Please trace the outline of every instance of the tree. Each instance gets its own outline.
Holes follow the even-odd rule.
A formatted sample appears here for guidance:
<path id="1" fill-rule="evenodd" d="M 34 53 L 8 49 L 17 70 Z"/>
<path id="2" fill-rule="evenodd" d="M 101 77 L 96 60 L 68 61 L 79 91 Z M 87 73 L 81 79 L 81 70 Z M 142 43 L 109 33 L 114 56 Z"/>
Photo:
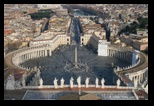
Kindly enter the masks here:
<path id="1" fill-rule="evenodd" d="M 148 23 L 148 18 L 146 18 L 138 17 L 137 19 L 139 22 L 139 28 L 144 29 L 145 29 Z"/>
<path id="2" fill-rule="evenodd" d="M 125 28 L 125 32 L 129 32 L 130 28 L 131 27 L 127 26 Z"/>

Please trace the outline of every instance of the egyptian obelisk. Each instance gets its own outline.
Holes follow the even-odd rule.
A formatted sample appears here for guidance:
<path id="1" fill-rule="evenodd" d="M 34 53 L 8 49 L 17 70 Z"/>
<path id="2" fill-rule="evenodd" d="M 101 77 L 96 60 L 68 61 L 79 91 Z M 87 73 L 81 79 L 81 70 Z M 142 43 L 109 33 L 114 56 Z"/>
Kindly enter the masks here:
<path id="1" fill-rule="evenodd" d="M 75 68 L 78 68 L 77 61 L 77 47 L 75 47 Z"/>

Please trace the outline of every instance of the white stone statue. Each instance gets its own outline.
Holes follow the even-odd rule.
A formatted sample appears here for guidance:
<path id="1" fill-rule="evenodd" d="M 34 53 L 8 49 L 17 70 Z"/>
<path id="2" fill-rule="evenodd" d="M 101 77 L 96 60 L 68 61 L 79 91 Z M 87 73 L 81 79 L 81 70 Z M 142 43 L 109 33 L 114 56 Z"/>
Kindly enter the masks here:
<path id="1" fill-rule="evenodd" d="M 121 82 L 118 78 L 117 83 L 117 87 L 119 87 Z"/>
<path id="2" fill-rule="evenodd" d="M 55 77 L 54 82 L 54 86 L 56 90 L 57 88 L 57 84 L 58 86 L 57 81 L 58 81 Z"/>
<path id="3" fill-rule="evenodd" d="M 112 67 L 114 67 L 114 63 L 113 62 L 111 63 Z"/>
<path id="4" fill-rule="evenodd" d="M 24 78 L 25 79 L 27 75 L 26 72 L 26 70 L 22 76 L 22 78 Z"/>
<path id="5" fill-rule="evenodd" d="M 61 82 L 61 88 L 65 87 L 64 86 L 64 81 L 65 81 L 62 77 Z"/>
<path id="6" fill-rule="evenodd" d="M 26 83 L 25 85 L 25 78 L 22 78 L 22 87 L 25 87 Z"/>
<path id="7" fill-rule="evenodd" d="M 87 89 L 89 86 L 89 82 L 90 78 L 88 76 L 85 81 L 86 87 Z"/>
<path id="8" fill-rule="evenodd" d="M 15 83 L 14 76 L 12 75 L 10 75 L 7 80 L 6 85 L 6 90 L 14 90 L 15 88 Z"/>
<path id="9" fill-rule="evenodd" d="M 34 69 L 35 72 L 37 70 L 37 66 L 35 66 Z"/>
<path id="10" fill-rule="evenodd" d="M 74 81 L 73 77 L 71 77 L 70 82 L 70 88 L 73 88 L 73 81 Z"/>
<path id="11" fill-rule="evenodd" d="M 97 88 L 98 87 L 99 79 L 97 77 L 95 81 L 96 87 Z"/>
<path id="12" fill-rule="evenodd" d="M 39 82 L 40 86 L 43 86 L 43 79 L 41 78 L 40 77 Z"/>
<path id="13" fill-rule="evenodd" d="M 101 81 L 102 87 L 103 89 L 104 87 L 104 85 L 105 81 L 103 77 Z"/>
<path id="14" fill-rule="evenodd" d="M 117 71 L 121 70 L 120 69 L 118 65 L 117 67 Z"/>
<path id="15" fill-rule="evenodd" d="M 78 87 L 79 88 L 81 88 L 81 79 L 80 75 L 77 79 Z"/>
<path id="16" fill-rule="evenodd" d="M 40 74 L 41 74 L 39 67 L 37 70 L 37 77 L 40 78 Z"/>

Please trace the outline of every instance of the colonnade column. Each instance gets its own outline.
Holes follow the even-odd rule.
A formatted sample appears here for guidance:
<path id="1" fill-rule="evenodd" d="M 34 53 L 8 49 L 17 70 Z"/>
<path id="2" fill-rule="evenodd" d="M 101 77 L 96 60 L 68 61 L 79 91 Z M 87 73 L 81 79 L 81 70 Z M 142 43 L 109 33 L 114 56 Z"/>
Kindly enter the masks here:
<path id="1" fill-rule="evenodd" d="M 119 51 L 116 51 L 116 57 L 119 58 Z"/>
<path id="2" fill-rule="evenodd" d="M 42 51 L 40 49 L 39 53 L 40 51 L 40 56 L 38 57 L 42 57 Z"/>
<path id="3" fill-rule="evenodd" d="M 33 58 L 35 58 L 35 55 L 36 51 L 34 51 L 33 54 Z"/>
<path id="4" fill-rule="evenodd" d="M 30 53 L 28 53 L 28 59 L 30 59 Z"/>
<path id="5" fill-rule="evenodd" d="M 45 50 L 43 50 L 43 58 L 45 55 Z"/>
<path id="6" fill-rule="evenodd" d="M 37 51 L 36 56 L 38 59 L 39 55 L 39 51 Z"/>
<path id="7" fill-rule="evenodd" d="M 30 60 L 31 58 L 31 52 L 29 54 L 30 56 Z"/>
<path id="8" fill-rule="evenodd" d="M 124 59 L 124 53 L 122 51 L 122 59 Z"/>
<path id="9" fill-rule="evenodd" d="M 44 55 L 44 50 L 42 50 L 42 58 Z"/>
<path id="10" fill-rule="evenodd" d="M 49 50 L 49 56 L 51 56 L 51 50 Z"/>
<path id="11" fill-rule="evenodd" d="M 40 51 L 40 57 L 42 57 L 42 51 Z"/>
<path id="12" fill-rule="evenodd" d="M 47 50 L 45 50 L 45 56 L 47 56 Z"/>
<path id="13" fill-rule="evenodd" d="M 27 59 L 27 54 L 25 54 L 25 62 Z"/>
<path id="14" fill-rule="evenodd" d="M 42 56 L 41 55 L 41 52 L 39 50 L 38 52 L 38 57 Z"/>
<path id="15" fill-rule="evenodd" d="M 115 57 L 115 53 L 113 49 L 113 57 Z"/>
<path id="16" fill-rule="evenodd" d="M 139 85 L 140 83 L 140 74 L 139 76 Z"/>
<path id="17" fill-rule="evenodd" d="M 123 51 L 123 59 L 125 59 L 125 53 Z"/>
<path id="18" fill-rule="evenodd" d="M 24 56 L 23 54 L 21 58 L 23 64 L 24 61 Z"/>
<path id="19" fill-rule="evenodd" d="M 34 56 L 36 59 L 37 55 L 37 51 L 34 52 Z"/>
<path id="20" fill-rule="evenodd" d="M 41 57 L 43 57 L 43 50 L 41 50 Z"/>
<path id="21" fill-rule="evenodd" d="M 35 52 L 37 51 L 34 51 L 33 54 L 33 58 L 35 58 Z"/>
<path id="22" fill-rule="evenodd" d="M 26 60 L 28 60 L 28 54 L 26 54 Z"/>
<path id="23" fill-rule="evenodd" d="M 26 56 L 26 60 L 28 60 L 28 54 L 26 54 L 27 58 Z"/>
<path id="24" fill-rule="evenodd" d="M 31 59 L 33 59 L 33 53 L 35 52 L 31 52 Z"/>
<path id="25" fill-rule="evenodd" d="M 37 51 L 34 52 L 34 57 L 37 58 Z"/>
<path id="26" fill-rule="evenodd" d="M 139 83 L 139 76 L 138 74 L 137 79 L 138 85 Z"/>
<path id="27" fill-rule="evenodd" d="M 141 82 L 143 82 L 143 72 L 141 75 Z"/>
<path id="28" fill-rule="evenodd" d="M 31 60 L 33 57 L 33 52 L 31 52 Z"/>

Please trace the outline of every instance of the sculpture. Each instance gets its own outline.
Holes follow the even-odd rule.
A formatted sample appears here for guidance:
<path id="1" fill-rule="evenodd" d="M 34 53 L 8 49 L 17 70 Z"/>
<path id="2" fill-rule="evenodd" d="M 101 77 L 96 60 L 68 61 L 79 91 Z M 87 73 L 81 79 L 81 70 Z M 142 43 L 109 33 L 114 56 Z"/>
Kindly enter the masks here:
<path id="1" fill-rule="evenodd" d="M 117 71 L 121 70 L 120 69 L 118 65 L 117 67 Z"/>
<path id="2" fill-rule="evenodd" d="M 96 85 L 96 89 L 98 86 L 98 82 L 99 82 L 98 78 L 96 78 L 95 83 Z"/>
<path id="3" fill-rule="evenodd" d="M 44 85 L 43 84 L 43 79 L 41 78 L 40 77 L 39 82 L 40 86 Z"/>
<path id="4" fill-rule="evenodd" d="M 22 87 L 25 87 L 25 78 L 22 78 Z"/>
<path id="5" fill-rule="evenodd" d="M 73 77 L 71 77 L 70 82 L 70 88 L 73 88 L 73 81 L 74 81 Z"/>
<path id="6" fill-rule="evenodd" d="M 40 78 L 40 74 L 41 74 L 39 67 L 37 70 L 37 77 Z"/>
<path id="7" fill-rule="evenodd" d="M 7 80 L 6 85 L 6 89 L 9 90 L 14 90 L 15 88 L 15 83 L 14 76 L 12 75 L 10 75 Z"/>
<path id="8" fill-rule="evenodd" d="M 89 86 L 89 84 L 88 86 L 90 78 L 88 76 L 85 81 L 86 87 L 87 89 Z"/>
<path id="9" fill-rule="evenodd" d="M 25 71 L 22 77 L 23 78 L 25 78 L 27 76 L 26 71 Z"/>
<path id="10" fill-rule="evenodd" d="M 81 79 L 80 75 L 77 79 L 78 87 L 79 88 L 81 88 Z"/>
<path id="11" fill-rule="evenodd" d="M 61 82 L 61 88 L 65 87 L 64 86 L 64 81 L 65 81 L 62 77 Z"/>
<path id="12" fill-rule="evenodd" d="M 104 87 L 104 85 L 105 81 L 103 77 L 101 81 L 102 87 L 103 89 Z"/>
<path id="13" fill-rule="evenodd" d="M 53 82 L 54 82 L 54 86 L 56 90 L 57 88 L 57 81 L 59 81 L 55 78 Z"/>
<path id="14" fill-rule="evenodd" d="M 117 87 L 121 86 L 120 85 L 120 80 L 118 78 L 117 83 Z"/>

